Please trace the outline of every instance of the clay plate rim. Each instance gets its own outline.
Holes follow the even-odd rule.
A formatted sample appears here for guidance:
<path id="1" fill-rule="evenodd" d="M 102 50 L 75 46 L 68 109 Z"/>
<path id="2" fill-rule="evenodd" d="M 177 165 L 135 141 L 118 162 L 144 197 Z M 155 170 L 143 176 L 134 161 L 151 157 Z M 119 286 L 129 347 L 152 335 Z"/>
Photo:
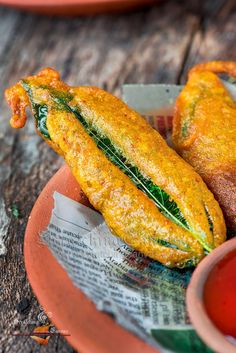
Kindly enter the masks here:
<path id="1" fill-rule="evenodd" d="M 66 5 L 84 5 L 86 4 L 87 6 L 105 4 L 114 4 L 118 3 L 120 4 L 131 3 L 135 4 L 140 3 L 151 2 L 151 0 L 145 1 L 147 0 L 66 0 L 34 0 L 33 5 L 38 6 L 49 6 L 53 5 L 57 6 Z M 22 5 L 27 5 L 32 6 L 32 0 L 1 0 L 0 3 L 4 3 Z"/>
<path id="2" fill-rule="evenodd" d="M 88 205 L 88 202 L 84 196 L 78 184 L 67 166 L 63 166 L 51 179 L 40 194 L 33 208 L 29 218 L 25 234 L 24 248 L 25 266 L 29 281 L 34 292 L 38 300 L 43 307 L 46 313 L 51 313 L 50 320 L 54 323 L 58 330 L 64 330 L 69 332 L 70 336 L 65 337 L 72 346 L 81 353 L 126 353 L 128 347 L 129 353 L 157 353 L 158 351 L 118 325 L 111 317 L 97 310 L 94 304 L 77 288 L 73 284 L 66 273 L 53 256 L 47 247 L 40 240 L 40 234 L 46 227 L 49 221 L 53 207 L 53 192 L 57 191 L 81 203 Z"/>
<path id="3" fill-rule="evenodd" d="M 127 10 L 135 9 L 154 4 L 156 4 L 164 0 L 67 0 L 33 0 L 0 0 L 0 4 L 6 5 L 24 10 L 36 12 L 45 15 L 70 16 L 97 14 L 105 12 L 121 12 Z"/>
<path id="4" fill-rule="evenodd" d="M 236 238 L 227 241 L 202 260 L 195 270 L 191 278 L 190 283 L 187 289 L 187 294 L 186 299 L 188 312 L 192 323 L 197 332 L 204 342 L 215 351 L 219 353 L 236 353 L 236 346 L 230 343 L 211 321 L 206 312 L 203 301 L 203 292 L 205 283 L 211 271 L 218 262 L 227 254 L 236 248 Z"/>

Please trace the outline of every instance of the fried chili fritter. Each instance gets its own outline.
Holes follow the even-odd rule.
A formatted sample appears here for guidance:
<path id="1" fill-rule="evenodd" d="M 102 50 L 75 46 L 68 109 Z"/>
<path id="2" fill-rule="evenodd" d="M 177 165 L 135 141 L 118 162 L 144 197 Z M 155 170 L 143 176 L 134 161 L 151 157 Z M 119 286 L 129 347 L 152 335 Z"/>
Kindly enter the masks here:
<path id="1" fill-rule="evenodd" d="M 186 161 L 191 164 L 194 168 L 201 176 L 215 196 L 219 203 L 225 216 L 227 226 L 235 233 L 236 231 L 236 104 L 227 89 L 219 78 L 215 73 L 225 73 L 230 75 L 236 77 L 236 62 L 223 62 L 219 61 L 196 65 L 189 73 L 188 82 L 177 99 L 175 109 L 173 127 L 173 140 L 177 150 Z"/>
<path id="2" fill-rule="evenodd" d="M 218 204 L 198 174 L 168 146 L 159 134 L 138 114 L 116 97 L 98 88 L 92 87 L 70 87 L 61 81 L 57 72 L 51 69 L 44 69 L 38 75 L 26 78 L 6 91 L 6 98 L 13 111 L 11 122 L 12 127 L 23 127 L 26 121 L 25 108 L 29 104 L 34 115 L 37 133 L 58 153 L 63 156 L 81 187 L 93 206 L 102 213 L 107 224 L 113 233 L 121 238 L 132 247 L 170 267 L 182 267 L 195 265 L 209 252 L 224 241 L 226 232 L 223 216 Z"/>

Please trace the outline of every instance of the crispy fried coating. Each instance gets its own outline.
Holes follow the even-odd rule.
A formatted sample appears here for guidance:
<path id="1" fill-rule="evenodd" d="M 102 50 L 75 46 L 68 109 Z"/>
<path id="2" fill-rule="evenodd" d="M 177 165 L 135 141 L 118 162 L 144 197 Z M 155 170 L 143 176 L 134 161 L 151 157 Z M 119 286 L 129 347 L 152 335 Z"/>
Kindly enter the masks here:
<path id="1" fill-rule="evenodd" d="M 177 150 L 186 161 L 191 164 L 194 168 L 201 176 L 215 196 L 219 203 L 223 211 L 228 228 L 235 233 L 236 231 L 236 104 L 228 91 L 220 79 L 215 73 L 225 73 L 236 77 L 236 62 L 225 62 L 219 61 L 196 65 L 190 70 L 187 83 L 177 99 L 175 107 L 173 126 L 173 141 Z"/>
<path id="2" fill-rule="evenodd" d="M 189 265 L 196 265 L 206 253 L 224 241 L 226 231 L 223 216 L 218 204 L 198 174 L 168 146 L 159 134 L 137 113 L 132 110 L 119 99 L 98 88 L 92 87 L 70 87 L 63 83 L 53 69 L 45 69 L 39 75 L 26 78 L 16 85 L 6 91 L 6 98 L 13 110 L 13 116 L 19 113 L 19 121 L 21 121 L 21 110 L 11 102 L 17 91 L 19 83 L 24 89 L 24 95 L 19 97 L 19 101 L 26 102 L 30 98 L 31 107 L 35 117 L 37 131 L 54 150 L 63 156 L 80 185 L 94 207 L 102 213 L 107 224 L 113 233 L 121 238 L 132 247 L 170 267 L 183 267 Z M 151 189 L 158 185 L 166 194 L 160 192 L 159 201 L 164 203 L 164 198 L 169 195 L 169 202 L 176 201 L 172 208 L 165 212 L 161 210 L 147 192 L 140 189 L 140 185 L 134 182 L 138 175 L 142 181 L 147 179 Z M 180 209 L 182 217 L 177 221 L 173 220 L 169 214 L 177 212 L 173 207 Z M 40 131 L 40 113 L 47 122 Z M 118 165 L 115 161 L 115 154 L 123 156 Z M 126 175 L 126 168 L 131 168 L 131 173 Z M 130 174 L 138 173 L 131 178 Z M 105 142 L 107 148 L 102 147 Z"/>

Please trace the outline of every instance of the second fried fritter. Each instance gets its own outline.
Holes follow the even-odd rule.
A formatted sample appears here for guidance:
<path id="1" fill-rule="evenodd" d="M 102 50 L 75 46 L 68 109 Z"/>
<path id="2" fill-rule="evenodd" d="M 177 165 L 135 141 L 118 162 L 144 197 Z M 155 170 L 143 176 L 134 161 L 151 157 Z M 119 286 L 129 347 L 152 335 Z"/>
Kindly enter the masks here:
<path id="1" fill-rule="evenodd" d="M 197 65 L 190 71 L 188 81 L 184 88 L 177 99 L 176 103 L 174 116 L 173 141 L 178 151 L 186 161 L 190 163 L 201 176 L 214 194 L 220 205 L 224 213 L 227 225 L 235 234 L 236 230 L 236 104 L 228 91 L 225 87 L 220 79 L 215 73 L 226 73 L 236 77 L 236 62 L 209 62 L 209 63 Z"/>

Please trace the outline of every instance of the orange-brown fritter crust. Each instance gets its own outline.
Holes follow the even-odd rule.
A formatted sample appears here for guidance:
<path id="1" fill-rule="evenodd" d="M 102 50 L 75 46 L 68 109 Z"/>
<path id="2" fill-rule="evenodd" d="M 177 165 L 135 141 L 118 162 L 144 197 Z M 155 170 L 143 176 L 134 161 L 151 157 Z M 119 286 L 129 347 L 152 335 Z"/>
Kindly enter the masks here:
<path id="1" fill-rule="evenodd" d="M 24 95 L 30 95 L 31 104 L 38 105 L 47 105 L 47 115 L 46 126 L 51 139 L 43 137 L 52 148 L 63 156 L 93 206 L 102 213 L 110 229 L 132 247 L 157 260 L 168 266 L 182 267 L 189 262 L 195 264 L 199 262 L 205 254 L 205 248 L 209 251 L 220 244 L 225 240 L 225 226 L 222 213 L 215 199 L 198 174 L 172 150 L 167 145 L 158 133 L 150 127 L 140 115 L 132 110 L 119 99 L 98 88 L 92 87 L 69 87 L 61 81 L 55 71 L 47 68 L 40 75 L 29 77 L 23 80 L 30 87 L 30 91 L 21 95 L 24 102 Z M 111 141 L 117 151 L 121 151 L 126 161 L 135 165 L 143 176 L 164 190 L 176 203 L 188 223 L 189 228 L 184 228 L 161 213 L 155 203 L 142 191 L 135 184 L 118 166 L 113 163 L 97 145 L 94 140 L 73 112 L 76 109 L 90 127 L 95 126 L 100 135 Z M 11 98 L 17 90 L 18 84 L 7 91 L 7 99 L 11 106 Z M 59 97 L 69 97 L 70 99 L 67 104 L 67 108 L 59 103 Z M 210 228 L 207 210 L 214 226 L 212 230 Z M 35 114 L 34 105 L 30 106 Z"/>
<path id="2" fill-rule="evenodd" d="M 16 86 L 15 84 L 15 88 L 13 91 L 11 88 L 6 90 L 5 92 L 5 96 L 7 101 L 11 108 L 13 113 L 10 121 L 10 125 L 14 128 L 20 128 L 24 127 L 27 118 L 26 113 L 26 108 L 29 104 L 29 99 L 25 91 L 19 82 Z"/>
<path id="3" fill-rule="evenodd" d="M 219 203 L 224 213 L 227 225 L 231 230 L 236 231 L 236 104 L 228 91 L 220 79 L 215 73 L 226 73 L 236 77 L 236 62 L 220 62 L 211 62 L 197 65 L 190 70 L 188 82 L 177 99 L 175 107 L 173 126 L 173 141 L 178 151 L 188 163 L 190 163 L 201 176 L 215 196 Z"/>
<path id="4" fill-rule="evenodd" d="M 229 233 L 231 233 L 231 236 L 236 233 L 235 228 L 236 230 L 236 223 L 235 219 L 236 215 L 236 163 L 229 166 L 225 165 L 203 176 L 203 177 L 209 188 L 215 195 L 223 211 L 227 225 L 229 229 Z"/>

